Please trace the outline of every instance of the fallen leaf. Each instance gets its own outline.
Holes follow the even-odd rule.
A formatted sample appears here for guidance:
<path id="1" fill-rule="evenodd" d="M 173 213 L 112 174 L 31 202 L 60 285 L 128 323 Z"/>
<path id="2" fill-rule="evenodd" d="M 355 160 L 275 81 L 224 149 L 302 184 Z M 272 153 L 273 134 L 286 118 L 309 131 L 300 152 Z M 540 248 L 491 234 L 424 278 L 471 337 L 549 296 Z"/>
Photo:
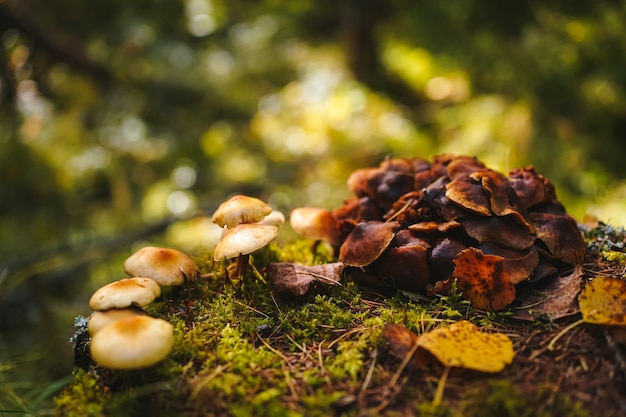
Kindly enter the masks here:
<path id="1" fill-rule="evenodd" d="M 572 273 L 566 276 L 555 278 L 557 279 L 545 280 L 548 283 L 538 291 L 537 286 L 530 287 L 518 288 L 518 295 L 517 297 L 520 302 L 513 315 L 514 318 L 533 321 L 540 317 L 545 317 L 550 320 L 554 320 L 573 315 L 580 312 L 576 298 L 580 291 L 580 287 L 583 270 L 581 265 L 577 265 Z"/>
<path id="2" fill-rule="evenodd" d="M 389 344 L 391 350 L 396 357 L 404 360 L 410 353 L 415 351 L 419 336 L 404 326 L 390 323 L 386 323 L 383 329 L 383 335 Z M 419 355 L 413 355 L 410 361 L 415 366 L 419 367 L 423 366 Z"/>
<path id="3" fill-rule="evenodd" d="M 447 327 L 435 329 L 419 336 L 403 326 L 389 323 L 384 326 L 383 335 L 388 342 L 393 353 L 402 360 L 413 351 L 415 352 L 410 362 L 419 367 L 428 364 L 434 357 L 446 367 L 457 367 L 492 373 L 501 371 L 514 357 L 513 345 L 509 337 L 498 333 L 493 334 L 483 332 L 477 327 L 468 321 L 460 321 Z"/>
<path id="4" fill-rule="evenodd" d="M 452 277 L 457 278 L 457 285 L 463 296 L 469 300 L 474 308 L 493 311 L 500 311 L 509 305 L 516 297 L 515 288 L 504 265 L 500 256 L 484 254 L 481 250 L 471 247 L 460 252 L 454 261 L 455 267 Z"/>
<path id="5" fill-rule="evenodd" d="M 287 293 L 298 296 L 305 295 L 310 289 L 312 284 L 319 283 L 330 285 L 340 285 L 341 275 L 344 267 L 343 263 L 338 262 L 319 265 L 307 266 L 298 263 L 281 262 L 277 263 L 269 263 L 267 266 L 267 276 L 273 282 L 275 290 L 280 293 Z"/>
<path id="6" fill-rule="evenodd" d="M 599 276 L 586 285 L 578 298 L 579 305 L 582 315 L 582 320 L 587 323 L 609 325 L 626 325 L 626 280 L 601 276 Z"/>
<path id="7" fill-rule="evenodd" d="M 602 276 L 598 276 L 586 285 L 578 297 L 578 301 L 582 318 L 568 325 L 551 340 L 548 346 L 548 350 L 554 350 L 556 346 L 556 342 L 565 334 L 575 327 L 584 323 L 614 326 L 626 326 L 626 281 L 622 279 Z"/>
<path id="8" fill-rule="evenodd" d="M 491 334 L 483 332 L 477 327 L 468 321 L 461 321 L 444 328 L 439 328 L 419 336 L 418 343 L 419 348 L 425 349 L 433 355 L 446 367 L 458 367 L 492 373 L 501 371 L 506 365 L 511 363 L 515 354 L 512 342 L 508 336 L 498 333 Z"/>

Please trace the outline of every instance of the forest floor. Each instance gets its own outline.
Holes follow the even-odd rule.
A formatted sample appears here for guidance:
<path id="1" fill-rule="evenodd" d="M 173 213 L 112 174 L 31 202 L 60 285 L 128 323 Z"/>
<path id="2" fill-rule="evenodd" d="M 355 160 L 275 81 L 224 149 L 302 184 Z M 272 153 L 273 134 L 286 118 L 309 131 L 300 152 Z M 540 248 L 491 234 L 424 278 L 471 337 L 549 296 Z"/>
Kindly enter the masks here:
<path id="1" fill-rule="evenodd" d="M 430 298 L 402 292 L 388 297 L 360 287 L 344 276 L 339 286 L 316 282 L 303 296 L 282 296 L 275 291 L 266 269 L 254 270 L 238 280 L 227 279 L 222 265 L 199 260 L 201 269 L 209 278 L 166 291 L 159 301 L 147 307 L 147 313 L 174 323 L 176 346 L 166 360 L 152 367 L 135 371 L 112 371 L 92 363 L 87 353 L 88 338 L 78 328 L 77 364 L 73 380 L 56 399 L 56 416 L 142 416 L 184 416 L 329 416 L 588 416 L 609 417 L 626 416 L 626 356 L 624 326 L 578 325 L 557 338 L 564 328 L 582 317 L 576 309 L 555 320 L 549 316 L 526 321 L 515 317 L 515 306 L 498 313 L 476 310 L 457 292 Z M 402 326 L 420 335 L 462 320 L 468 320 L 486 333 L 506 335 L 512 341 L 515 357 L 501 372 L 486 373 L 454 367 L 448 373 L 437 361 L 420 367 L 393 348 L 394 342 L 383 332 L 387 322 Z M 587 255 L 581 271 L 573 277 L 583 286 L 598 275 L 623 278 L 626 264 L 621 256 L 607 256 L 607 252 L 620 255 L 626 240 L 623 230 L 602 226 L 586 233 Z M 314 260 L 309 245 L 302 242 L 283 248 L 274 248 L 253 260 L 257 266 L 277 261 L 323 264 L 334 260 L 324 250 Z"/>

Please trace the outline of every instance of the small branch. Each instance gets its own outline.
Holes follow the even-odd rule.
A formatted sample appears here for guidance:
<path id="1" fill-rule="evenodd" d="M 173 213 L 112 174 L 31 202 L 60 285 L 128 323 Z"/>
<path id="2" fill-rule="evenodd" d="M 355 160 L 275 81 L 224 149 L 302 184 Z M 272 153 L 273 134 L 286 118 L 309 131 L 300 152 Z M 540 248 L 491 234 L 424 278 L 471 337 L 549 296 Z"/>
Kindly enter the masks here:
<path id="1" fill-rule="evenodd" d="M 447 365 L 444 370 L 442 375 L 439 380 L 434 398 L 433 397 L 432 405 L 437 408 L 441 403 L 443 399 L 443 396 L 446 384 L 451 367 Z"/>
<path id="2" fill-rule="evenodd" d="M 582 318 L 572 323 L 566 327 L 553 338 L 550 342 L 548 346 L 548 350 L 552 351 L 555 350 L 555 343 L 566 333 L 575 327 L 586 322 Z"/>

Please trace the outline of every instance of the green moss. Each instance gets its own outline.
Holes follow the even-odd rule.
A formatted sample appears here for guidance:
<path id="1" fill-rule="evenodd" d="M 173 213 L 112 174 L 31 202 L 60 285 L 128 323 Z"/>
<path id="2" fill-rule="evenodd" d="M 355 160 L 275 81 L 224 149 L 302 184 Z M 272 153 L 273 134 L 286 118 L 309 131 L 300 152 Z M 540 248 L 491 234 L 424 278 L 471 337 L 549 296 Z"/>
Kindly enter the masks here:
<path id="1" fill-rule="evenodd" d="M 77 369 L 74 374 L 74 380 L 56 399 L 55 403 L 56 409 L 55 415 L 68 417 L 99 416 L 103 416 L 106 402 L 106 396 L 103 388 L 99 386 L 97 378 L 92 374 L 81 369 Z"/>

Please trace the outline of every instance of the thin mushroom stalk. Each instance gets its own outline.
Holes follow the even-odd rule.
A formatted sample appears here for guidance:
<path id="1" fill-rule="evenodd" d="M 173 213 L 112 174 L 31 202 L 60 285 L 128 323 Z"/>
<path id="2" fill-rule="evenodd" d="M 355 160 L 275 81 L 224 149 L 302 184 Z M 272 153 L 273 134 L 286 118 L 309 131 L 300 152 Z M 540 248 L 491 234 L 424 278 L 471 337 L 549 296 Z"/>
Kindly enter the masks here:
<path id="1" fill-rule="evenodd" d="M 243 254 L 238 256 L 236 260 L 235 271 L 235 277 L 239 277 L 245 275 L 247 271 L 249 262 L 250 262 L 250 256 L 249 254 L 243 255 Z"/>

